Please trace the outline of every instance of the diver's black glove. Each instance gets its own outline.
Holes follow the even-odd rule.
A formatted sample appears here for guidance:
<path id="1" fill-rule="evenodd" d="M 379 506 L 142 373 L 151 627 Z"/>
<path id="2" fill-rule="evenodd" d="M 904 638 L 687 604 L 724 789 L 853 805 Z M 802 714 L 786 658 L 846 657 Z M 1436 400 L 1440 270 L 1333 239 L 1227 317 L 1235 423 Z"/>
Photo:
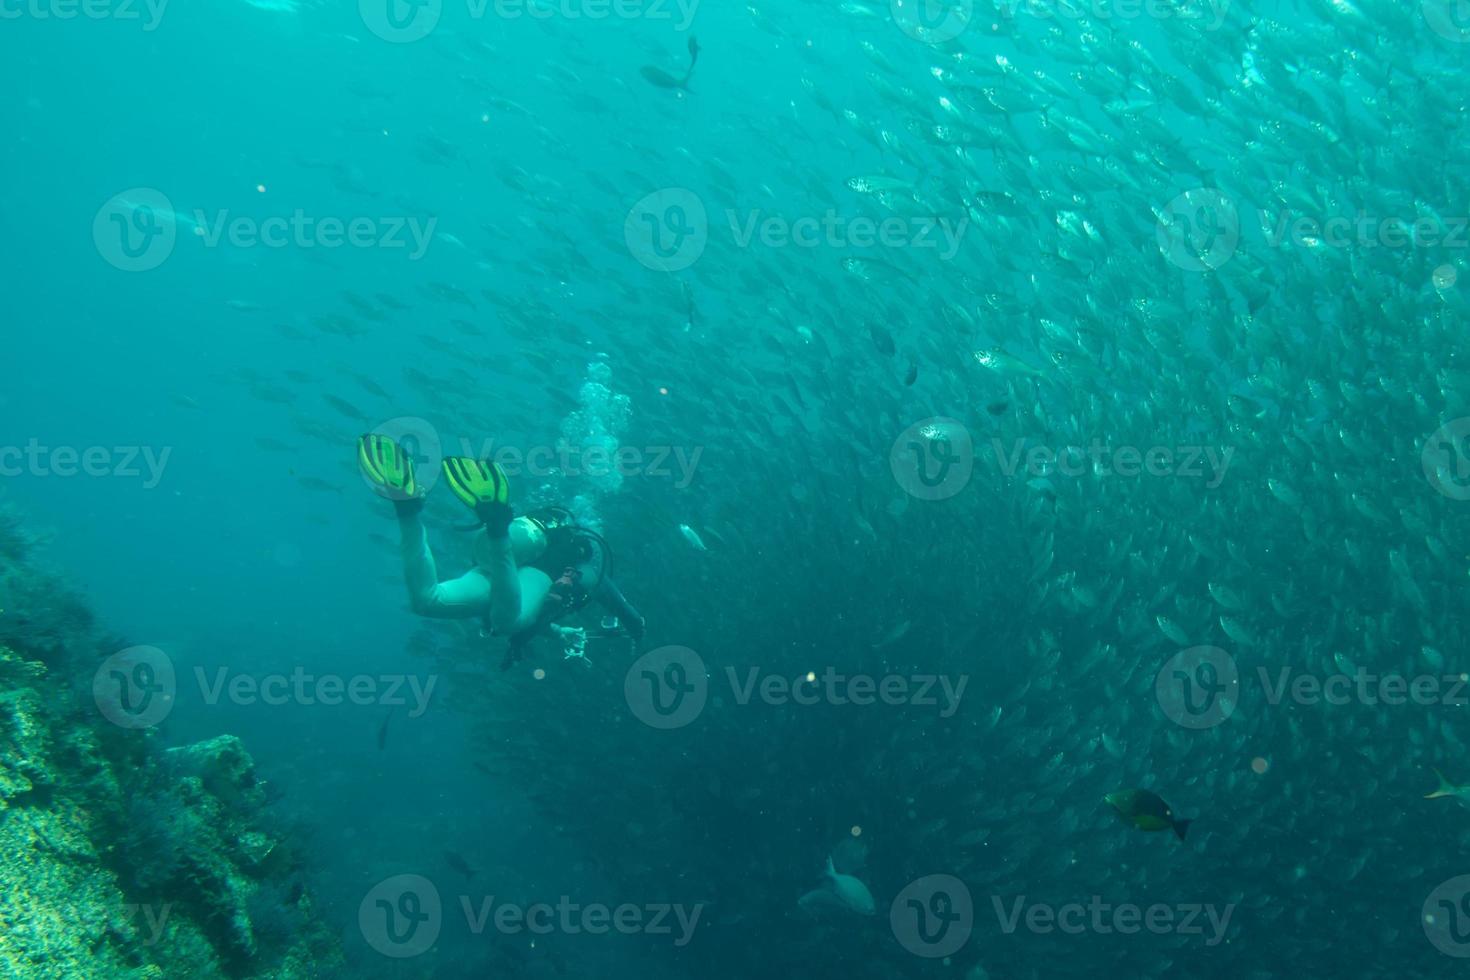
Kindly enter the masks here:
<path id="1" fill-rule="evenodd" d="M 405 520 L 417 517 L 423 509 L 425 502 L 425 497 L 420 496 L 401 499 L 391 499 L 398 519 Z"/>
<path id="2" fill-rule="evenodd" d="M 630 637 L 639 642 L 643 640 L 646 633 L 646 620 L 640 616 L 635 614 L 625 621 L 623 625 Z"/>
<path id="3" fill-rule="evenodd" d="M 484 526 L 488 536 L 493 539 L 505 539 L 508 535 L 508 529 L 513 517 L 513 511 L 509 504 L 491 501 L 481 501 L 475 505 L 474 511 Z"/>

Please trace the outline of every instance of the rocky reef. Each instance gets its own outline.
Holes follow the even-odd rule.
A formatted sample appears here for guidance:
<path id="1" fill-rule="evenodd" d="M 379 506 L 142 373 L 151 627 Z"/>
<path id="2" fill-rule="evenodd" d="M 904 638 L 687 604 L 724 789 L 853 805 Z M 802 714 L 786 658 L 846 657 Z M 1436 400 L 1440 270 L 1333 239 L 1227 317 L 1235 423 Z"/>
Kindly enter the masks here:
<path id="1" fill-rule="evenodd" d="M 322 922 L 302 876 L 302 846 L 270 813 L 266 789 L 242 743 L 232 735 L 167 749 L 153 729 L 120 727 L 104 719 L 91 695 L 92 674 L 107 656 L 125 644 L 101 634 L 84 604 L 34 562 L 35 540 L 12 509 L 0 507 L 0 882 L 0 976 L 132 979 L 169 977 L 284 978 L 333 976 L 341 966 L 337 940 Z"/>

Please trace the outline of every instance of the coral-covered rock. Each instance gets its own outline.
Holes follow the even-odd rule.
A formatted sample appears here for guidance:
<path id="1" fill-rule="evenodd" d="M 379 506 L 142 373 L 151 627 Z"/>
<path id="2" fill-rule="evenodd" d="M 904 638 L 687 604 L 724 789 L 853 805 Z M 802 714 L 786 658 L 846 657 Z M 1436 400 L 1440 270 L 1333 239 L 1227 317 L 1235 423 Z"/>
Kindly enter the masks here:
<path id="1" fill-rule="evenodd" d="M 298 873 L 299 859 L 265 813 L 263 787 L 243 743 L 231 735 L 160 752 L 154 731 L 118 729 L 84 706 L 99 651 L 111 649 L 93 633 L 90 614 L 58 583 L 23 565 L 33 541 L 0 506 L 0 884 L 0 977 L 106 977 L 110 980 L 160 980 L 165 977 L 293 978 L 329 975 L 341 957 L 337 942 L 324 927 Z"/>

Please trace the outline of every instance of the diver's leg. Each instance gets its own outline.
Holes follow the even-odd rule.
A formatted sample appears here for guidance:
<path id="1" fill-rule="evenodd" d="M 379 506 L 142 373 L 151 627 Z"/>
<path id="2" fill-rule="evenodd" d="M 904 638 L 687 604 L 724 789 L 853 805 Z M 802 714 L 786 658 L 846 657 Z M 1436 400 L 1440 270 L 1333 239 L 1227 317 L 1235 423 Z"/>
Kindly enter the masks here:
<path id="1" fill-rule="evenodd" d="M 401 552 L 406 582 L 412 607 L 420 615 L 438 618 L 466 618 L 483 613 L 491 598 L 491 583 L 481 571 L 474 569 L 458 578 L 440 582 L 425 528 L 416 508 L 400 507 L 398 516 L 401 536 Z"/>

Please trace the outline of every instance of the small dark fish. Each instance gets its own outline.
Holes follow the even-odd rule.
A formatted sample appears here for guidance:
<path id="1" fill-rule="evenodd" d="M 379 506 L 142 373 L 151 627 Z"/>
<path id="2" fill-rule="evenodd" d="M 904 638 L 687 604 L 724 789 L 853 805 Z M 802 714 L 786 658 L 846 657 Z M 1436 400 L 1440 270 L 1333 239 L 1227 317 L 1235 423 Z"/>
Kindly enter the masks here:
<path id="1" fill-rule="evenodd" d="M 886 357 L 892 357 L 896 352 L 896 346 L 890 333 L 882 325 L 870 324 L 870 336 L 877 350 Z"/>
<path id="2" fill-rule="evenodd" d="M 658 87 L 668 89 L 679 89 L 688 90 L 688 83 L 694 69 L 700 50 L 696 37 L 691 36 L 688 45 L 691 60 L 688 68 L 682 78 L 676 78 L 663 70 L 650 66 L 644 66 L 640 69 L 640 73 L 645 80 Z"/>
<path id="3" fill-rule="evenodd" d="M 466 306 L 471 309 L 478 309 L 470 296 L 461 289 L 450 284 L 439 282 L 432 282 L 424 286 L 419 287 L 431 296 L 451 302 Z"/>
<path id="4" fill-rule="evenodd" d="M 298 483 L 306 489 L 322 492 L 342 493 L 340 487 L 315 477 L 298 477 Z"/>
<path id="5" fill-rule="evenodd" d="M 383 293 L 376 293 L 375 296 L 381 306 L 389 309 L 401 311 L 409 308 L 391 296 Z"/>
<path id="6" fill-rule="evenodd" d="M 1184 840 L 1192 821 L 1177 819 L 1168 803 L 1148 790 L 1130 789 L 1107 794 L 1103 799 L 1112 806 L 1127 823 L 1140 830 L 1154 832 L 1172 829 L 1180 840 Z"/>
<path id="7" fill-rule="evenodd" d="M 346 417 L 355 421 L 368 421 L 368 416 L 355 406 L 348 402 L 333 395 L 324 393 L 323 398 L 339 412 Z"/>
<path id="8" fill-rule="evenodd" d="M 489 776 L 493 776 L 495 775 L 494 771 L 483 762 L 478 760 L 471 764 L 474 768 Z"/>
<path id="9" fill-rule="evenodd" d="M 986 406 L 988 413 L 994 416 L 999 416 L 1005 414 L 1009 408 L 1008 402 L 1004 400 L 998 400 L 990 403 Z"/>
<path id="10" fill-rule="evenodd" d="M 468 864 L 463 857 L 454 852 L 446 850 L 444 853 L 445 860 L 450 869 L 460 874 L 468 879 L 475 875 L 475 871 Z"/>
<path id="11" fill-rule="evenodd" d="M 381 723 L 377 733 L 377 746 L 380 751 L 385 748 L 387 739 L 389 724 L 393 715 L 393 710 L 391 706 L 389 711 Z"/>
<path id="12" fill-rule="evenodd" d="M 911 361 L 905 377 L 904 386 L 911 386 L 916 382 L 918 375 L 918 365 Z"/>
<path id="13" fill-rule="evenodd" d="M 639 70 L 643 78 L 658 87 L 668 89 L 679 89 L 685 87 L 683 82 L 660 69 L 650 66 L 644 66 Z"/>

